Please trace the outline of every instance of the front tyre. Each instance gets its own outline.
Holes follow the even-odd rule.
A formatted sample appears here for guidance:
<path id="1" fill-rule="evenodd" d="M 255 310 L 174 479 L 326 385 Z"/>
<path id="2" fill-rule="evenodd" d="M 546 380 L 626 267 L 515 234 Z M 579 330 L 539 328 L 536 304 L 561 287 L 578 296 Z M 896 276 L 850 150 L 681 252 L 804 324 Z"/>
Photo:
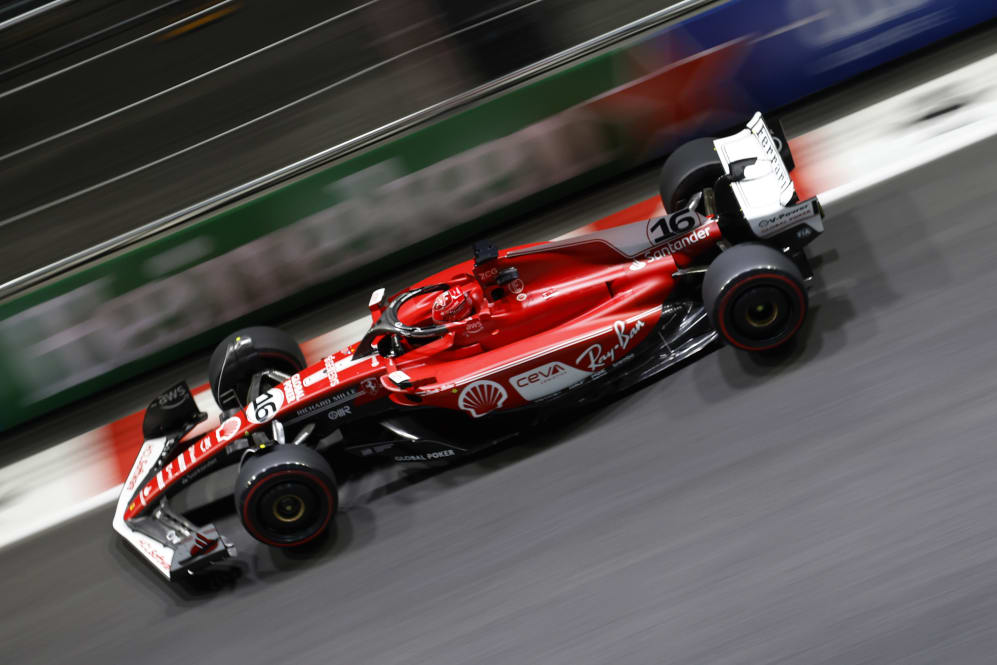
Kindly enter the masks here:
<path id="1" fill-rule="evenodd" d="M 321 455 L 311 448 L 283 443 L 269 452 L 252 456 L 243 466 L 240 471 L 234 494 L 239 515 L 247 532 L 262 543 L 276 547 L 293 547 L 302 545 L 318 537 L 326 530 L 338 504 L 336 485 L 331 467 Z"/>
<path id="2" fill-rule="evenodd" d="M 796 265 L 784 254 L 768 246 L 755 243 L 749 243 L 735 246 L 721 253 L 708 268 L 703 284 L 703 301 L 714 327 L 724 341 L 738 348 L 749 351 L 763 351 L 776 348 L 790 340 L 800 329 L 808 309 L 808 299 L 802 276 Z"/>
<path id="3" fill-rule="evenodd" d="M 208 379 L 212 394 L 220 408 L 224 410 L 237 404 L 243 408 L 258 395 L 250 393 L 253 376 L 266 370 L 274 370 L 290 375 L 305 369 L 305 359 L 297 342 L 285 332 L 276 328 L 257 326 L 240 330 L 224 339 L 215 349 L 209 361 Z M 229 345 L 237 341 L 245 344 L 237 353 L 227 354 Z"/>

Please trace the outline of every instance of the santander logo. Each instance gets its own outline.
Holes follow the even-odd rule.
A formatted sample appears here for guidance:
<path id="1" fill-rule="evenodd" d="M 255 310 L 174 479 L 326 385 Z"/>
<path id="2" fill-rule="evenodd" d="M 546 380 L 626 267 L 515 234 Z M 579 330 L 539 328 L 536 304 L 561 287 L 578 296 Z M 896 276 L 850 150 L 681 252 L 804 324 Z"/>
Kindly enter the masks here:
<path id="1" fill-rule="evenodd" d="M 710 234 L 708 227 L 700 227 L 674 240 L 669 240 L 664 243 L 663 252 L 669 254 L 681 251 L 694 245 L 699 241 L 707 238 Z M 645 256 L 649 253 L 645 252 Z"/>

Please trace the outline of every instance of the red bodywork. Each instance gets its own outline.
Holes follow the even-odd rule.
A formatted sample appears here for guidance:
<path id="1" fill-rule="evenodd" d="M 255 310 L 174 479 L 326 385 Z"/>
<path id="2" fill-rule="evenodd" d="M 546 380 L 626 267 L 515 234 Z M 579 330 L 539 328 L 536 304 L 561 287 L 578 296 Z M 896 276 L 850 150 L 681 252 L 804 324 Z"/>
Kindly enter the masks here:
<path id="1" fill-rule="evenodd" d="M 141 514 L 178 480 L 199 467 L 231 443 L 270 422 L 345 391 L 355 391 L 355 404 L 388 398 L 401 408 L 415 406 L 459 410 L 474 418 L 523 406 L 603 371 L 632 351 L 652 331 L 675 284 L 674 271 L 692 264 L 696 256 L 713 249 L 721 234 L 715 219 L 696 215 L 696 226 L 685 233 L 660 237 L 655 218 L 564 240 L 528 245 L 501 251 L 497 259 L 476 267 L 471 259 L 427 278 L 412 287 L 446 283 L 452 288 L 443 302 L 440 290 L 414 297 L 400 308 L 399 319 L 407 325 L 431 325 L 447 319 L 448 333 L 393 359 L 375 355 L 353 360 L 356 344 L 328 356 L 265 393 L 179 454 L 132 496 L 124 516 L 127 521 Z M 500 298 L 494 293 L 500 270 L 515 267 L 519 278 L 503 285 Z M 464 294 L 471 303 L 471 314 L 461 305 L 459 321 L 450 320 L 453 300 Z M 373 317 L 380 316 L 379 306 L 371 305 Z"/>

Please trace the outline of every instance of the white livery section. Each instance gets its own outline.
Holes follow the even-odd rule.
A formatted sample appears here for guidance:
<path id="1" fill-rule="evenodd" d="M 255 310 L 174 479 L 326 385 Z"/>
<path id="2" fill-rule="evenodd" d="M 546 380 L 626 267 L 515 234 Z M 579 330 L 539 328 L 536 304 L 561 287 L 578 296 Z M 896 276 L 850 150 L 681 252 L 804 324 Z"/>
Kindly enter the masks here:
<path id="1" fill-rule="evenodd" d="M 171 568 L 175 550 L 146 535 L 132 529 L 125 523 L 123 516 L 128 507 L 128 503 L 135 490 L 145 475 L 161 454 L 166 442 L 164 437 L 145 441 L 122 488 L 117 503 L 112 524 L 114 529 L 131 544 L 162 574 L 169 580 L 171 576 Z"/>
<path id="2" fill-rule="evenodd" d="M 725 171 L 732 175 L 732 166 L 740 162 L 751 161 L 743 170 L 743 177 L 735 174 L 731 187 L 744 216 L 756 235 L 761 238 L 771 237 L 789 228 L 806 223 L 818 232 L 824 231 L 819 207 L 813 199 L 791 205 L 796 195 L 794 184 L 780 153 L 782 147 L 767 127 L 761 114 L 757 112 L 748 123 L 745 129 L 734 135 L 715 140 L 714 145 Z"/>
<path id="3" fill-rule="evenodd" d="M 534 401 L 563 390 L 576 384 L 591 376 L 591 372 L 584 371 L 560 362 L 555 361 L 534 368 L 509 378 L 510 383 L 524 399 Z"/>
<path id="4" fill-rule="evenodd" d="M 774 214 L 791 201 L 795 192 L 793 183 L 779 153 L 781 146 L 776 144 L 760 113 L 756 113 L 745 129 L 734 135 L 715 140 L 714 144 L 724 169 L 731 174 L 731 164 L 743 160 L 756 160 L 744 171 L 744 179 L 733 182 L 732 187 L 745 216 L 750 219 Z"/>

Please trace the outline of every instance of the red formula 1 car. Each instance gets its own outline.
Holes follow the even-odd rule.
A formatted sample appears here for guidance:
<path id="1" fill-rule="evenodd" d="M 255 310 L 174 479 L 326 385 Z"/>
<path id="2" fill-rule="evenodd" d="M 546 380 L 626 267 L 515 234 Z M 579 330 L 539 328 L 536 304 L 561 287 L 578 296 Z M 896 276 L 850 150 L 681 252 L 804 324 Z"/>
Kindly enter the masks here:
<path id="1" fill-rule="evenodd" d="M 233 496 L 243 526 L 257 540 L 274 547 L 300 546 L 324 532 L 337 508 L 336 456 L 424 463 L 457 460 L 524 428 L 560 404 L 576 404 L 627 388 L 721 341 L 750 353 L 778 347 L 799 331 L 808 307 L 805 282 L 812 276 L 803 247 L 823 231 L 821 207 L 815 198 L 799 202 L 789 175 L 793 163 L 785 139 L 756 115 L 744 130 L 727 138 L 694 140 L 674 152 L 662 169 L 661 188 L 668 215 L 566 239 L 500 250 L 487 243 L 475 244 L 473 257 L 389 297 L 379 288 L 369 300 L 372 325 L 360 341 L 307 367 L 296 343 L 278 329 L 250 328 L 223 341 L 210 360 L 209 383 L 222 412 L 219 424 L 200 439 L 186 436 L 203 418 L 183 383 L 162 394 L 148 408 L 142 429 L 146 440 L 125 483 L 114 518 L 114 528 L 168 578 L 194 573 L 234 554 L 234 546 L 211 525 L 195 525 L 170 502 L 195 480 L 221 468 L 239 465 Z"/>

